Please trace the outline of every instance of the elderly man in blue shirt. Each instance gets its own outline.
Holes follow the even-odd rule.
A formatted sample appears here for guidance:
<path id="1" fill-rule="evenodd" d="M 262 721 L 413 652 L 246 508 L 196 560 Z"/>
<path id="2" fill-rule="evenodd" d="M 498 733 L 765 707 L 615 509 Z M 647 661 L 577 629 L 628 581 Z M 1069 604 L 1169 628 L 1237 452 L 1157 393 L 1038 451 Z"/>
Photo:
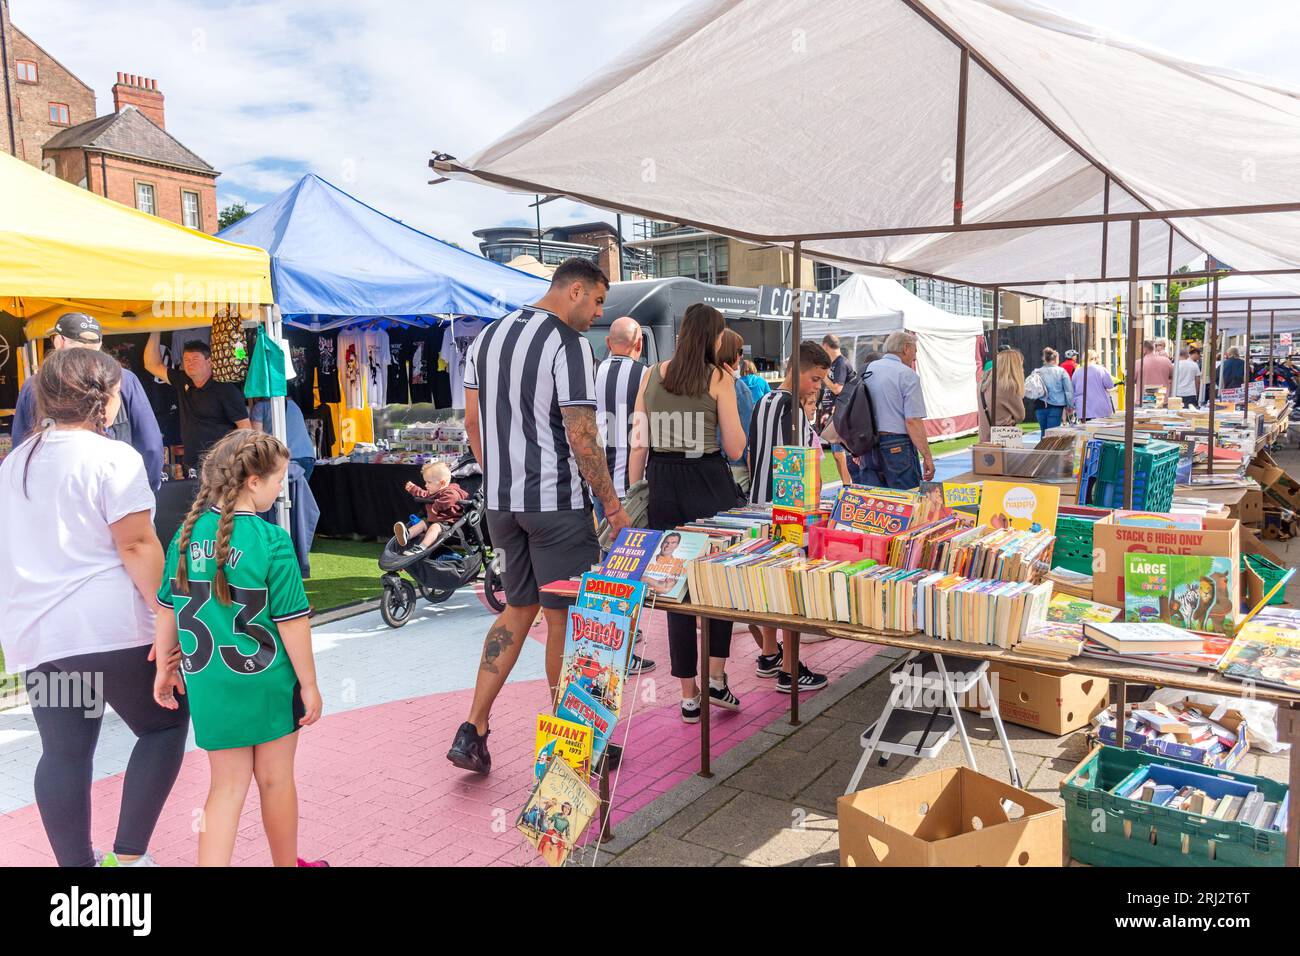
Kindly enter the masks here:
<path id="1" fill-rule="evenodd" d="M 918 344 L 914 334 L 900 330 L 889 334 L 884 345 L 885 356 L 872 363 L 865 380 L 872 402 L 879 441 L 878 453 L 881 477 L 886 488 L 911 489 L 933 478 L 935 469 L 924 426 L 926 412 L 919 376 L 914 370 Z"/>

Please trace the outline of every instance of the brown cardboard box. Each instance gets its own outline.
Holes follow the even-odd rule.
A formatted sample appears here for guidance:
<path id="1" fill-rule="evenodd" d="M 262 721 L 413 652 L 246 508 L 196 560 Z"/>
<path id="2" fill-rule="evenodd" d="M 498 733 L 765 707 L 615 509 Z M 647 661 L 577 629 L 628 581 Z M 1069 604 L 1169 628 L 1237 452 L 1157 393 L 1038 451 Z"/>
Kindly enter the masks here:
<path id="1" fill-rule="evenodd" d="M 1112 514 L 1098 520 L 1094 526 L 1094 553 L 1093 600 L 1116 607 L 1124 607 L 1124 555 L 1129 552 L 1207 556 L 1230 558 L 1230 571 L 1227 594 L 1239 594 L 1240 523 L 1235 519 L 1205 518 L 1203 530 L 1175 530 L 1115 525 Z"/>
<path id="2" fill-rule="evenodd" d="M 841 866 L 928 867 L 974 867 L 1062 866 L 1063 809 L 1021 790 L 964 767 L 946 769 L 841 796 L 837 801 Z M 1000 803 L 1005 799 L 1016 805 L 1016 819 L 1010 819 Z"/>
<path id="3" fill-rule="evenodd" d="M 1295 481 L 1285 470 L 1280 467 L 1267 451 L 1259 451 L 1247 469 L 1246 474 L 1257 481 L 1261 488 L 1265 499 L 1292 510 L 1300 510 L 1300 482 Z"/>
<path id="4" fill-rule="evenodd" d="M 997 698 L 999 712 L 1003 721 L 1060 736 L 1089 725 L 1092 719 L 1107 704 L 1108 682 L 1101 679 L 1079 675 L 1048 672 L 1025 666 L 995 662 L 990 664 L 989 679 Z M 978 700 L 978 691 L 972 691 L 962 706 L 969 710 L 986 710 L 988 702 Z"/>

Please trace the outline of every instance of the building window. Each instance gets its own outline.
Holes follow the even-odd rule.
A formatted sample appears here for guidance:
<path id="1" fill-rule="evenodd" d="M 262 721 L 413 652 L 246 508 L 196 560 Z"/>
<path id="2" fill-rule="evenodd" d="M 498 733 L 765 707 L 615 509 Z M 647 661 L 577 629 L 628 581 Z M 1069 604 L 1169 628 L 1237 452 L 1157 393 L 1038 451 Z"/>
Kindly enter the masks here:
<path id="1" fill-rule="evenodd" d="M 53 124 L 62 126 L 66 126 L 70 125 L 70 121 L 69 108 L 67 104 L 51 102 L 49 105 L 49 121 Z"/>
<path id="2" fill-rule="evenodd" d="M 183 223 L 186 227 L 197 230 L 201 229 L 200 202 L 198 193 L 189 191 L 182 191 L 182 207 Z"/>
<path id="3" fill-rule="evenodd" d="M 38 67 L 36 61 L 24 60 L 16 60 L 17 78 L 19 82 L 30 83 L 34 84 L 38 82 Z"/>
<path id="4" fill-rule="evenodd" d="M 138 210 L 152 215 L 156 215 L 156 208 L 154 186 L 148 183 L 136 182 L 136 204 Z"/>

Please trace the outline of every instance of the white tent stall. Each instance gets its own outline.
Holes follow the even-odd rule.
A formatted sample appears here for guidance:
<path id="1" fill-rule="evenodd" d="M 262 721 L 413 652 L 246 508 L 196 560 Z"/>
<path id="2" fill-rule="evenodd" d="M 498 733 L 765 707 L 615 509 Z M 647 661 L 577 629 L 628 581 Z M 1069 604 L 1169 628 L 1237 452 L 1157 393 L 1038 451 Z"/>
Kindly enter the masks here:
<path id="1" fill-rule="evenodd" d="M 916 334 L 918 342 L 917 370 L 920 377 L 927 411 L 926 430 L 932 440 L 965 434 L 977 430 L 979 364 L 977 343 L 983 331 L 983 321 L 978 317 L 954 315 L 922 300 L 891 278 L 854 274 L 833 290 L 839 296 L 838 317 L 835 321 L 806 321 L 803 325 L 803 338 L 817 340 L 829 332 L 840 337 L 843 350 L 856 369 L 861 367 L 863 355 L 849 347 L 848 339 L 882 339 L 892 331 L 903 330 Z"/>

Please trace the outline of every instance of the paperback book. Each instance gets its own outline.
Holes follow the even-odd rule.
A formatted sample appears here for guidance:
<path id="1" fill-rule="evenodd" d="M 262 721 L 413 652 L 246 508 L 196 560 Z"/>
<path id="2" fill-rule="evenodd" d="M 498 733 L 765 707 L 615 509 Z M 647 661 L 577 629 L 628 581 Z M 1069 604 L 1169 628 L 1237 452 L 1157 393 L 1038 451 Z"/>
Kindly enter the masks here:
<path id="1" fill-rule="evenodd" d="M 642 529 L 626 528 L 619 532 L 601 568 L 601 573 L 609 577 L 625 580 L 640 580 L 659 542 L 661 532 Z"/>
<path id="2" fill-rule="evenodd" d="M 1280 627 L 1252 621 L 1244 626 L 1220 661 L 1219 668 L 1225 676 L 1244 681 L 1300 691 L 1300 630 L 1289 627 Z"/>
<path id="3" fill-rule="evenodd" d="M 687 562 L 710 552 L 713 548 L 708 534 L 675 530 L 663 532 L 655 552 L 642 576 L 643 583 L 663 601 L 680 602 L 685 599 L 688 587 L 687 574 Z"/>
<path id="4" fill-rule="evenodd" d="M 1053 486 L 1024 482 L 984 481 L 978 518 L 980 525 L 988 525 L 996 529 L 1008 528 L 1033 531 L 1047 530 L 1054 533 L 1056 524 L 1061 489 Z"/>

